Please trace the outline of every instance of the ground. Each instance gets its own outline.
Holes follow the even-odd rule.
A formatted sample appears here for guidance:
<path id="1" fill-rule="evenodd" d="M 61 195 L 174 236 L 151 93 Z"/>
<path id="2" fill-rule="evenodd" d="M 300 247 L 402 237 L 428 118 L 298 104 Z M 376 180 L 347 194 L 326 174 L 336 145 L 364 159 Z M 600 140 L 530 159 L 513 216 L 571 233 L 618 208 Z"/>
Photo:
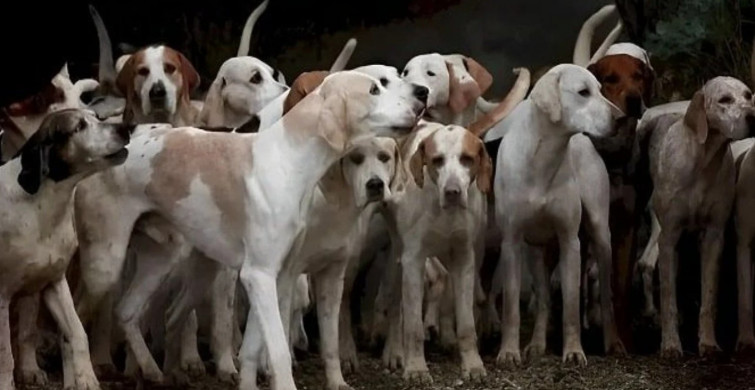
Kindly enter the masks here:
<path id="1" fill-rule="evenodd" d="M 614 390 L 631 389 L 708 389 L 755 389 L 755 361 L 750 359 L 738 361 L 731 359 L 708 361 L 690 355 L 678 362 L 664 361 L 653 355 L 624 358 L 608 358 L 588 355 L 588 366 L 584 368 L 563 365 L 557 355 L 551 354 L 534 363 L 525 363 L 522 367 L 503 369 L 494 366 L 494 356 L 485 356 L 485 365 L 488 370 L 488 376 L 479 383 L 460 381 L 460 370 L 455 360 L 446 355 L 429 353 L 429 367 L 434 379 L 433 385 L 413 386 L 402 380 L 400 373 L 390 373 L 383 368 L 379 360 L 367 354 L 361 355 L 361 364 L 359 373 L 346 376 L 346 381 L 356 389 L 380 390 L 395 389 L 499 389 L 503 390 L 526 389 L 610 389 Z M 299 390 L 315 390 L 324 389 L 324 374 L 319 357 L 310 353 L 301 360 L 295 370 L 295 377 Z M 222 385 L 208 378 L 191 387 L 199 390 L 235 389 L 234 386 Z M 119 382 L 102 382 L 103 390 L 114 389 L 133 389 L 136 385 Z M 59 389 L 60 383 L 46 388 Z M 268 388 L 265 383 L 261 388 Z"/>

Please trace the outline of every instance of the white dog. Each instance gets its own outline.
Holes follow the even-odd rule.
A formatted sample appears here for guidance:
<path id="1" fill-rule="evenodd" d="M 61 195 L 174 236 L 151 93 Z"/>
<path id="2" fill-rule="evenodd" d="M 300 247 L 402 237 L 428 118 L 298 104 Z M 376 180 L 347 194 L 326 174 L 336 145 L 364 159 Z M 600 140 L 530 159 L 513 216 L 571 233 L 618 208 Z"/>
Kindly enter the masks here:
<path id="1" fill-rule="evenodd" d="M 560 255 L 559 266 L 563 299 L 563 360 L 583 364 L 587 363 L 580 341 L 579 293 L 581 265 L 578 233 L 584 212 L 586 228 L 592 239 L 591 249 L 599 264 L 605 351 L 623 351 L 614 320 L 610 286 L 611 258 L 610 234 L 608 227 L 608 176 L 605 166 L 589 140 L 580 132 L 600 137 L 609 135 L 612 130 L 612 115 L 620 111 L 601 95 L 599 82 L 585 69 L 576 65 L 562 64 L 551 69 L 536 83 L 528 99 L 519 105 L 505 121 L 511 126 L 501 144 L 498 154 L 495 182 L 497 223 L 502 231 L 501 260 L 505 276 L 501 350 L 498 356 L 498 363 L 517 363 L 521 362 L 519 344 L 519 300 L 522 259 L 529 254 L 534 263 L 538 308 L 533 338 L 524 352 L 533 358 L 544 353 L 548 308 L 548 287 L 541 247 L 557 239 Z"/>

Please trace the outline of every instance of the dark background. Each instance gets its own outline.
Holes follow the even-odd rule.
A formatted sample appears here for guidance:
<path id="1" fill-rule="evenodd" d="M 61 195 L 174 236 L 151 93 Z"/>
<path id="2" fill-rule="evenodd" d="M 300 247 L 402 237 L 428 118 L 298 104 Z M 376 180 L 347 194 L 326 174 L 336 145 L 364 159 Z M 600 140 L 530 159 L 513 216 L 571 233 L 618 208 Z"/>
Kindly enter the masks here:
<path id="1" fill-rule="evenodd" d="M 603 0 L 395 0 L 346 2 L 330 0 L 270 0 L 269 6 L 256 25 L 252 37 L 250 53 L 282 71 L 289 83 L 301 72 L 316 69 L 328 69 L 345 42 L 353 35 L 359 42 L 348 67 L 380 62 L 401 68 L 412 56 L 426 52 L 461 53 L 474 57 L 494 75 L 494 84 L 487 96 L 501 97 L 513 82 L 512 67 L 526 66 L 535 72 L 539 67 L 570 61 L 575 40 L 583 20 L 609 1 Z M 109 31 L 116 57 L 122 54 L 117 45 L 122 41 L 138 47 L 158 42 L 166 43 L 184 53 L 193 63 L 202 77 L 201 94 L 213 79 L 221 63 L 236 54 L 240 33 L 246 18 L 261 1 L 218 0 L 189 3 L 150 1 L 101 1 L 91 2 L 100 13 Z M 58 15 L 70 21 L 52 31 L 45 31 L 43 23 L 19 26 L 27 35 L 36 30 L 51 36 L 38 39 L 43 45 L 39 50 L 61 48 L 69 59 L 69 68 L 73 79 L 96 76 L 97 36 L 84 2 L 67 1 Z M 600 41 L 615 22 L 614 17 L 598 35 L 596 41 Z M 17 24 L 20 20 L 11 16 L 8 22 Z"/>

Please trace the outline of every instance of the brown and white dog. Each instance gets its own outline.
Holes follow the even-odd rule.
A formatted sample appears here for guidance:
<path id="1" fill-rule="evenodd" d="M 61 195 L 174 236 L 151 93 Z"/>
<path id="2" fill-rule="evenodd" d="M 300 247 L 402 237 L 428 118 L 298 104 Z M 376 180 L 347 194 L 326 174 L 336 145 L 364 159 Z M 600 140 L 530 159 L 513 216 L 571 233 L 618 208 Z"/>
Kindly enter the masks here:
<path id="1" fill-rule="evenodd" d="M 123 123 L 137 123 L 166 122 L 176 126 L 185 126 L 194 124 L 197 116 L 197 109 L 190 102 L 190 95 L 200 82 L 200 76 L 187 58 L 179 52 L 165 45 L 154 45 L 142 49 L 130 56 L 117 76 L 115 85 L 126 98 L 126 105 L 123 116 Z"/>

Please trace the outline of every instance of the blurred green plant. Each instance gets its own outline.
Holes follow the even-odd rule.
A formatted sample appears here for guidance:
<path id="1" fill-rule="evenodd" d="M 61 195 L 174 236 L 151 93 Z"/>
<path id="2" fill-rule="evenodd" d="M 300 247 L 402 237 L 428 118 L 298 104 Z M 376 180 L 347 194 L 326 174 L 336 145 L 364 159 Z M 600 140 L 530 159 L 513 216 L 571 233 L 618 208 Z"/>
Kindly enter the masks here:
<path id="1" fill-rule="evenodd" d="M 753 0 L 703 0 L 623 1 L 617 0 L 618 7 L 632 7 L 631 12 L 623 12 L 624 18 L 635 18 L 626 23 L 635 28 L 629 34 L 649 51 L 658 75 L 656 93 L 657 102 L 665 102 L 675 98 L 687 99 L 707 80 L 716 76 L 725 75 L 736 77 L 753 86 L 750 68 L 752 24 L 746 17 L 753 14 Z"/>

